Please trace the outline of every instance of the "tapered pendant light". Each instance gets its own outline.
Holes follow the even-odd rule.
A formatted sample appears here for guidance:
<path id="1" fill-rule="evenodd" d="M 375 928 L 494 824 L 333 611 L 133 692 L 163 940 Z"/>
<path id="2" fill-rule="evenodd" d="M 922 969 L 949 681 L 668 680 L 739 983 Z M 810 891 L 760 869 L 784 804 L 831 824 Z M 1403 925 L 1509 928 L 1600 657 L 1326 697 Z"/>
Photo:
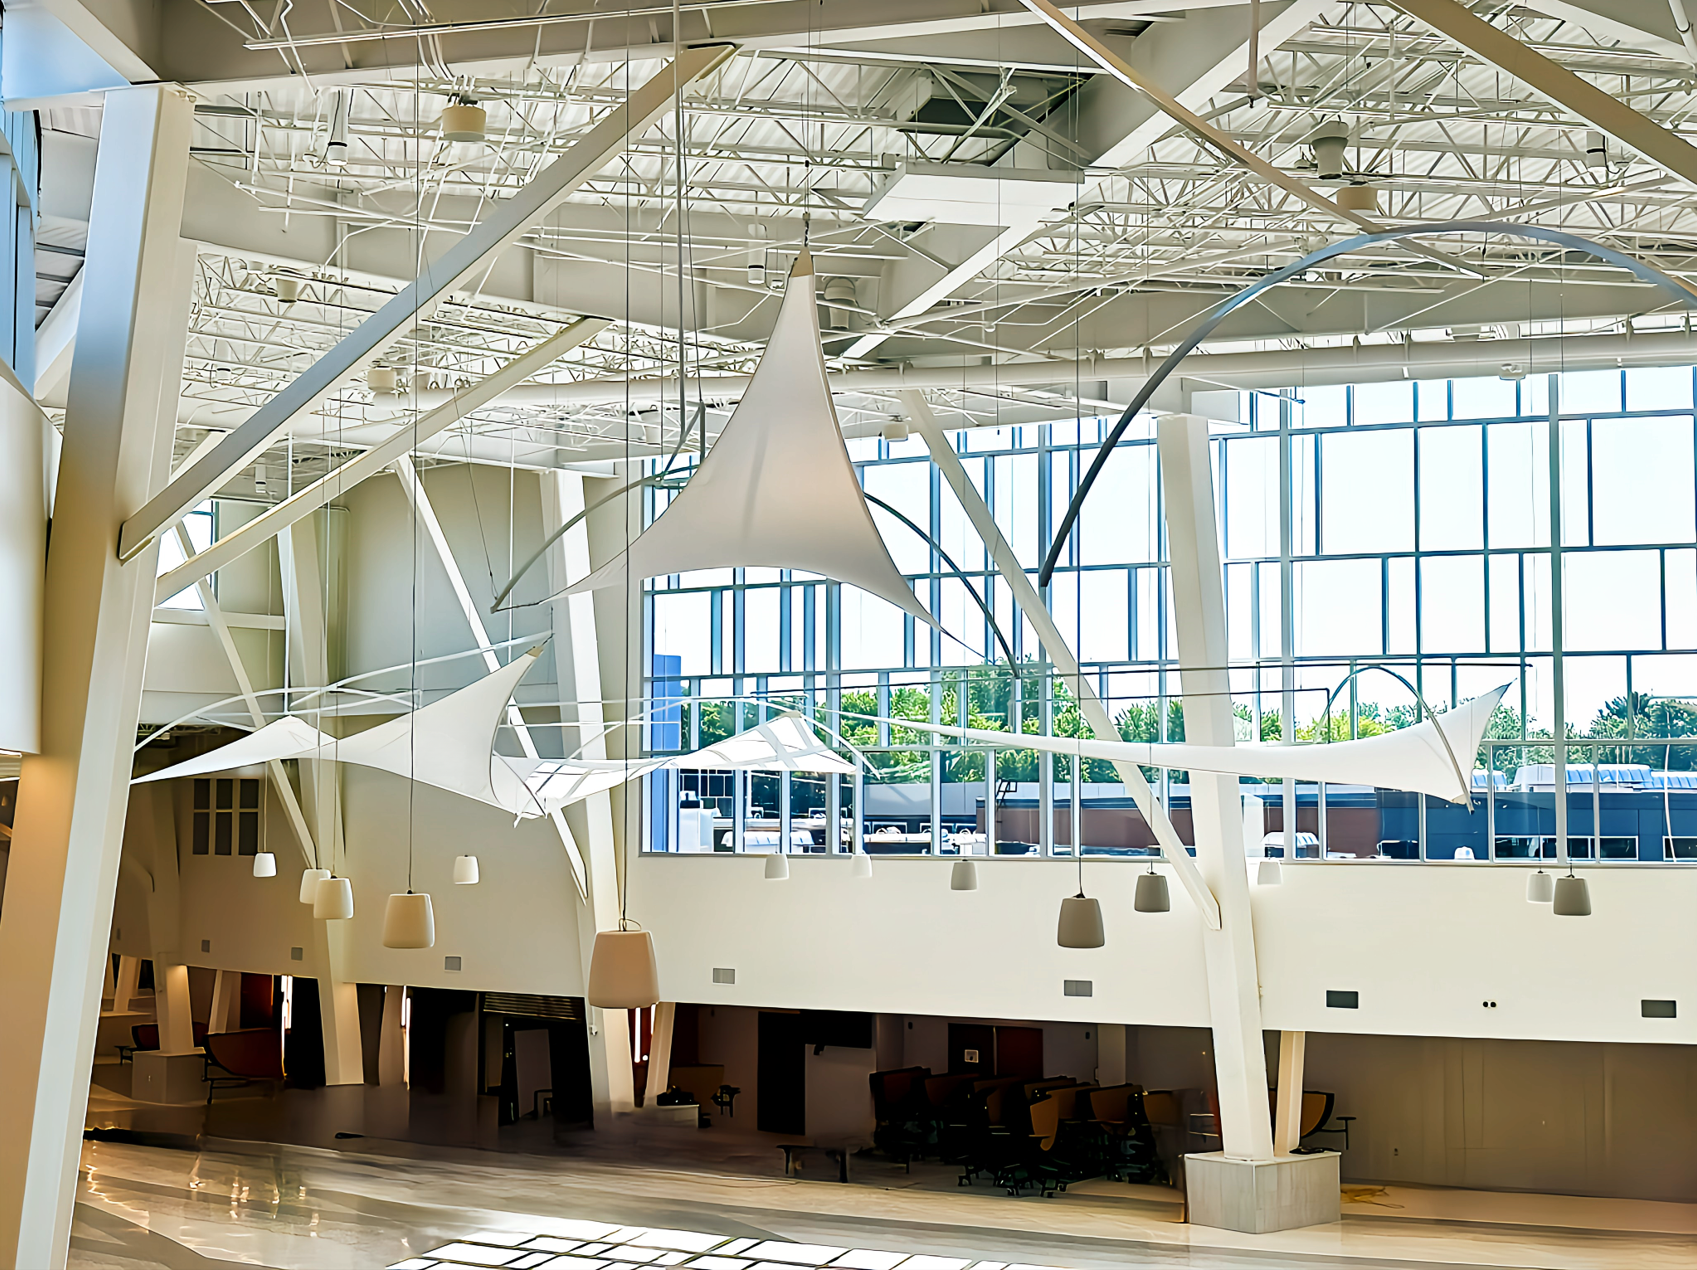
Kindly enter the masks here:
<path id="1" fill-rule="evenodd" d="M 1170 911 L 1170 897 L 1166 876 L 1155 872 L 1152 865 L 1147 873 L 1138 876 L 1135 894 L 1134 911 L 1152 913 L 1162 913 Z"/>
<path id="2" fill-rule="evenodd" d="M 769 881 L 788 880 L 790 873 L 786 855 L 779 853 L 771 853 L 766 856 L 764 871 L 764 878 Z"/>
<path id="3" fill-rule="evenodd" d="M 299 899 L 302 904 L 315 904 L 319 885 L 323 881 L 331 877 L 330 870 L 318 868 L 310 868 L 303 871 L 300 884 Z"/>
<path id="4" fill-rule="evenodd" d="M 950 889 L 954 891 L 974 891 L 978 889 L 978 875 L 975 861 L 969 858 L 956 860 L 951 871 Z"/>
<path id="5" fill-rule="evenodd" d="M 479 883 L 480 879 L 479 865 L 476 855 L 461 855 L 454 858 L 452 880 L 455 885 L 474 885 Z"/>
<path id="6" fill-rule="evenodd" d="M 1571 872 L 1568 876 L 1556 878 L 1553 897 L 1553 913 L 1558 916 L 1589 916 L 1592 912 L 1587 880 L 1574 876 Z"/>
<path id="7" fill-rule="evenodd" d="M 851 865 L 851 877 L 857 879 L 870 879 L 873 875 L 873 865 L 870 857 L 865 851 L 853 853 Z"/>
<path id="8" fill-rule="evenodd" d="M 1282 867 L 1279 861 L 1275 859 L 1263 859 L 1259 861 L 1257 872 L 1257 883 L 1261 886 L 1277 886 L 1282 884 Z"/>
<path id="9" fill-rule="evenodd" d="M 383 947 L 401 949 L 420 949 L 433 947 L 434 941 L 434 924 L 431 897 L 427 894 L 409 892 L 390 894 L 387 901 L 384 918 L 382 941 Z"/>
<path id="10" fill-rule="evenodd" d="M 276 867 L 275 854 L 268 852 L 259 852 L 254 857 L 252 869 L 253 876 L 257 878 L 268 878 L 276 876 Z"/>
<path id="11" fill-rule="evenodd" d="M 1062 899 L 1057 934 L 1058 946 L 1066 948 L 1099 948 L 1105 945 L 1105 932 L 1101 908 L 1098 899 L 1080 894 Z"/>
<path id="12" fill-rule="evenodd" d="M 591 1006 L 606 1009 L 630 1009 L 654 1006 L 659 1000 L 658 973 L 652 937 L 646 930 L 625 928 L 635 924 L 622 919 L 620 930 L 598 932 L 593 947 L 585 998 Z"/>
<path id="13" fill-rule="evenodd" d="M 328 876 L 319 882 L 313 905 L 313 918 L 320 920 L 348 920 L 354 917 L 354 900 L 350 881 L 345 878 Z"/>
<path id="14" fill-rule="evenodd" d="M 1527 902 L 1547 904 L 1552 902 L 1555 894 L 1555 878 L 1541 869 L 1528 876 L 1526 896 Z"/>

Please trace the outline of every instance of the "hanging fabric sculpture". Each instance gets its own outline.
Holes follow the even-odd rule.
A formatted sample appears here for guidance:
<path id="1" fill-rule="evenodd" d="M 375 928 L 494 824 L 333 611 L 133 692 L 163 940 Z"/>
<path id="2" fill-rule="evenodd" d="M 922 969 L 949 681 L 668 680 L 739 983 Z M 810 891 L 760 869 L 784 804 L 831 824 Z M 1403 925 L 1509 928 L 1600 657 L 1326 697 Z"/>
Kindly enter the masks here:
<path id="1" fill-rule="evenodd" d="M 519 818 L 536 818 L 659 769 L 756 769 L 851 775 L 855 767 L 828 749 L 801 715 L 788 712 L 692 754 L 631 760 L 531 759 L 495 754 L 494 744 L 513 691 L 542 651 L 536 647 L 470 685 L 417 710 L 339 741 L 297 718 L 288 716 L 214 751 L 136 779 L 140 783 L 207 774 L 275 759 L 322 757 L 390 772 L 497 807 Z"/>
<path id="2" fill-rule="evenodd" d="M 1143 766 L 1253 777 L 1374 786 L 1422 793 L 1460 804 L 1470 801 L 1469 775 L 1490 717 L 1505 692 L 1507 684 L 1464 703 L 1436 718 L 1410 727 L 1357 740 L 1311 745 L 1208 746 L 1184 743 L 1139 743 L 1027 735 L 891 720 L 904 728 L 995 746 L 1014 746 L 1056 754 L 1134 763 Z"/>
<path id="3" fill-rule="evenodd" d="M 720 567 L 773 567 L 807 571 L 859 587 L 926 622 L 935 624 L 891 559 L 875 527 L 842 438 L 823 360 L 812 259 L 804 248 L 792 269 L 773 333 L 734 412 L 697 471 L 661 516 L 620 555 L 566 590 L 570 595 L 635 579 Z"/>

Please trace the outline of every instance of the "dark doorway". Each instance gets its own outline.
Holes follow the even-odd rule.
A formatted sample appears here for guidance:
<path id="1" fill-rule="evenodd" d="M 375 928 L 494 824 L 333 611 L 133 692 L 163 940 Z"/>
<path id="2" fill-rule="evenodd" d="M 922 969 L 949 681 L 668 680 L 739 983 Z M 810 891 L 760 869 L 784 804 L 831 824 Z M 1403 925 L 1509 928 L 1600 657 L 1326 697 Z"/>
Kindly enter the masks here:
<path id="1" fill-rule="evenodd" d="M 293 977 L 290 991 L 290 1027 L 283 1039 L 285 1073 L 287 1085 L 294 1088 L 319 1088 L 325 1084 L 325 1067 L 319 985 L 315 978 Z"/>
<path id="2" fill-rule="evenodd" d="M 801 1014 L 761 1011 L 758 1018 L 757 1081 L 757 1127 L 760 1131 L 794 1135 L 805 1135 L 805 1056 Z"/>
<path id="3" fill-rule="evenodd" d="M 995 1071 L 995 1029 L 991 1025 L 950 1023 L 948 1030 L 949 1073 L 993 1075 Z"/>
<path id="4" fill-rule="evenodd" d="M 1041 1028 L 1000 1026 L 995 1028 L 995 1069 L 997 1075 L 1037 1080 L 1045 1075 L 1043 1064 L 1043 1034 Z"/>

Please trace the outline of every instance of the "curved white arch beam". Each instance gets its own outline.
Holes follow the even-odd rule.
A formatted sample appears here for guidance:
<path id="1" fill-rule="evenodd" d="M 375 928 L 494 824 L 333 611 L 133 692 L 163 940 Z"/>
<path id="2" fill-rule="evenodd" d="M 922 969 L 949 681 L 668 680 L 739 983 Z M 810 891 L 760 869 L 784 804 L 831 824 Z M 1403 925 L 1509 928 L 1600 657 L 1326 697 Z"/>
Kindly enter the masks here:
<path id="1" fill-rule="evenodd" d="M 1642 281 L 1658 287 L 1689 308 L 1697 309 L 1697 293 L 1678 279 L 1650 265 L 1581 236 L 1539 226 L 1466 220 L 1392 229 L 1360 235 L 1322 247 L 1290 265 L 1265 275 L 1209 311 L 1146 381 L 1105 438 L 1061 520 L 1039 573 L 1039 586 L 1047 586 L 1078 516 L 1084 500 L 1130 423 L 1183 360 L 1231 313 L 1251 302 L 1264 291 L 1330 259 L 1382 243 L 1429 235 L 1447 236 L 1470 233 L 1499 234 L 1548 242 L 1577 250 L 1631 272 Z"/>

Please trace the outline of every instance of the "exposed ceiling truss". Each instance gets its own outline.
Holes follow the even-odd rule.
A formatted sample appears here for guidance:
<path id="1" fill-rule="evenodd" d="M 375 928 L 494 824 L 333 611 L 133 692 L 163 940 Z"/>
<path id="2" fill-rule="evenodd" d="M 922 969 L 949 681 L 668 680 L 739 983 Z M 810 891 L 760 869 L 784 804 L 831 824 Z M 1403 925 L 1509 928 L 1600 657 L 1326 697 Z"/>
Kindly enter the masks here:
<path id="1" fill-rule="evenodd" d="M 742 51 L 522 240 L 471 293 L 446 304 L 384 352 L 402 393 L 342 389 L 324 414 L 276 445 L 232 488 L 273 500 L 388 434 L 443 390 L 476 378 L 583 313 L 614 320 L 543 378 L 438 436 L 420 459 L 554 466 L 669 451 L 700 407 L 712 433 L 761 350 L 789 264 L 806 236 L 818 261 L 834 368 L 903 370 L 938 387 L 956 367 L 981 377 L 937 398 L 946 423 L 997 423 L 1105 412 L 1120 395 L 1077 365 L 1160 357 L 1198 314 L 1232 291 L 1347 231 L 1345 225 L 1109 90 L 1124 91 L 1017 7 L 997 0 L 966 15 L 913 5 L 914 18 L 803 30 L 791 4 L 682 5 L 687 39 L 735 26 Z M 306 74 L 203 77 L 197 85 L 196 190 L 185 230 L 203 242 L 181 411 L 179 451 L 243 418 L 398 290 L 418 252 L 436 254 L 662 66 L 671 7 L 620 14 L 605 48 L 570 15 L 530 23 L 534 46 L 584 37 L 596 55 L 477 56 L 518 29 L 498 14 L 478 30 L 340 3 L 347 48 L 319 33 L 267 28 L 257 7 L 212 4 L 227 39 Z M 1387 225 L 1495 218 L 1559 227 L 1637 255 L 1678 276 L 1697 277 L 1697 211 L 1686 183 L 1387 3 L 1267 3 L 1262 9 L 1300 16 L 1288 38 L 1262 42 L 1256 73 L 1207 55 L 1245 5 L 1183 10 L 1148 2 L 1084 6 L 1086 26 L 1124 57 L 1161 46 L 1160 65 L 1203 67 L 1219 87 L 1187 106 L 1265 161 L 1328 193 L 1367 184 Z M 1343 259 L 1241 311 L 1206 348 L 1235 356 L 1369 345 L 1685 330 L 1683 315 L 1614 269 L 1540 245 L 1498 237 L 1442 244 L 1470 273 L 1396 244 Z M 1536 7 L 1479 7 L 1473 12 L 1676 135 L 1697 140 L 1697 74 L 1661 5 L 1583 8 L 1551 0 Z M 965 218 L 928 217 L 884 190 L 919 170 L 952 172 L 989 195 Z M 869 390 L 840 400 L 850 432 L 870 432 L 901 410 L 892 395 Z M 487 110 L 488 145 L 444 140 L 442 109 L 465 100 Z M 1014 167 L 1059 186 L 1050 207 L 1008 211 Z M 1340 171 L 1322 174 L 1312 142 L 1324 125 L 1348 134 Z M 943 295 L 915 314 L 903 306 L 942 278 Z M 1008 384 L 984 389 L 984 366 L 1006 367 Z M 347 141 L 345 162 L 332 162 L 332 134 Z"/>

